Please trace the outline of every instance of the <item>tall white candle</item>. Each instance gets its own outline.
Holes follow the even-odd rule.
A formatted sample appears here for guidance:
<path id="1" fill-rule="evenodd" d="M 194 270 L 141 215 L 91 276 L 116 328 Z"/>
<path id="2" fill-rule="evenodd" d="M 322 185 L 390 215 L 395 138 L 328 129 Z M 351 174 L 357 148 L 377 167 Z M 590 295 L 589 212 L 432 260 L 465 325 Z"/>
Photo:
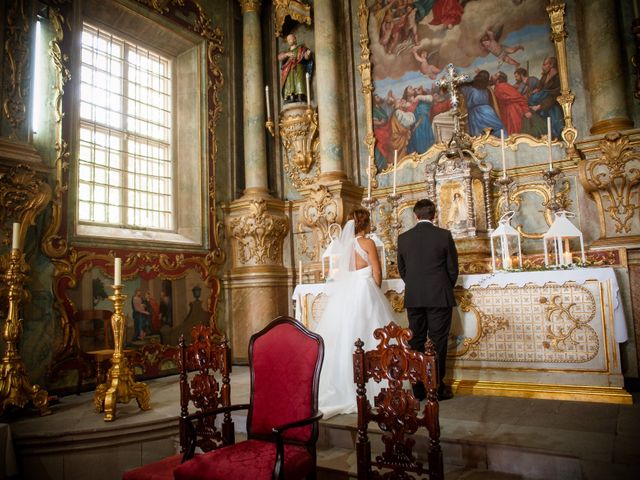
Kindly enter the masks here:
<path id="1" fill-rule="evenodd" d="M 310 106 L 311 100 L 310 81 L 310 75 L 307 71 L 306 76 L 306 85 L 307 101 L 307 105 Z"/>
<path id="2" fill-rule="evenodd" d="M 298 269 L 299 273 L 299 280 L 298 284 L 303 284 L 303 274 L 302 265 L 302 261 L 299 261 Z"/>
<path id="3" fill-rule="evenodd" d="M 12 249 L 17 251 L 20 247 L 19 248 L 20 227 L 20 223 L 16 222 L 14 222 L 12 228 L 13 228 L 12 233 Z"/>
<path id="4" fill-rule="evenodd" d="M 551 125 L 551 118 L 547 116 L 547 127 L 548 145 L 548 149 L 549 171 L 553 170 L 552 151 L 552 146 Z"/>
<path id="5" fill-rule="evenodd" d="M 121 279 L 121 258 L 117 257 L 114 260 L 114 285 L 120 285 L 122 284 Z"/>
<path id="6" fill-rule="evenodd" d="M 372 169 L 372 158 L 369 154 L 368 160 L 367 173 L 368 192 L 367 199 L 369 200 L 371 199 L 372 189 L 372 183 L 371 179 Z"/>
<path id="7" fill-rule="evenodd" d="M 506 178 L 506 160 L 505 156 L 504 135 L 504 131 L 502 129 L 500 130 L 501 146 L 502 164 L 503 170 L 503 178 Z"/>
<path id="8" fill-rule="evenodd" d="M 393 195 L 397 194 L 396 193 L 397 177 L 397 150 L 394 150 L 394 159 L 393 178 Z"/>
<path id="9" fill-rule="evenodd" d="M 271 120 L 270 104 L 269 89 L 269 85 L 265 86 L 265 99 L 267 116 L 267 120 Z"/>

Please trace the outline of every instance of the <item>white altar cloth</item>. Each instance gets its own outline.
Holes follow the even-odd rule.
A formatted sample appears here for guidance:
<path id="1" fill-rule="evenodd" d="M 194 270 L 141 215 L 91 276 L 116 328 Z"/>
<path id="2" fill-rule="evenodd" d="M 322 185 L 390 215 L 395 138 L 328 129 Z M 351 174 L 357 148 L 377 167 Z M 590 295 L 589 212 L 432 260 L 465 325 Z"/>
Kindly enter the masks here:
<path id="1" fill-rule="evenodd" d="M 622 343 L 628 341 L 628 333 L 618 283 L 613 268 L 607 267 L 594 267 L 590 268 L 577 268 L 557 270 L 549 270 L 518 272 L 501 272 L 486 274 L 459 275 L 457 285 L 467 289 L 473 286 L 486 287 L 493 285 L 500 287 L 510 285 L 523 286 L 528 284 L 543 285 L 551 282 L 559 284 L 572 281 L 580 285 L 590 280 L 610 283 L 613 296 L 615 300 L 613 315 L 614 325 L 614 336 L 617 343 Z M 302 320 L 302 299 L 304 295 L 310 294 L 314 297 L 324 292 L 325 283 L 296 285 L 293 295 L 293 299 L 296 303 L 296 319 Z M 383 280 L 381 288 L 383 292 L 395 291 L 399 294 L 404 293 L 404 282 L 400 278 Z"/>

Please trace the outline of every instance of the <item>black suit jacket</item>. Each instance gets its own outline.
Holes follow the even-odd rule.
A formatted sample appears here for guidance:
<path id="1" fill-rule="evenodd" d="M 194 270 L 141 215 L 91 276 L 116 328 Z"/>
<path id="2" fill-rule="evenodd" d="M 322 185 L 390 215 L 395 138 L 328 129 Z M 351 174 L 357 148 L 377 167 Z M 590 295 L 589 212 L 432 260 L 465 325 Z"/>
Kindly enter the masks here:
<path id="1" fill-rule="evenodd" d="M 458 263 L 457 250 L 450 231 L 436 226 L 428 222 L 419 222 L 415 227 L 398 236 L 398 266 L 399 272 L 405 284 L 405 307 L 452 307 L 456 305 L 453 289 L 458 277 Z"/>

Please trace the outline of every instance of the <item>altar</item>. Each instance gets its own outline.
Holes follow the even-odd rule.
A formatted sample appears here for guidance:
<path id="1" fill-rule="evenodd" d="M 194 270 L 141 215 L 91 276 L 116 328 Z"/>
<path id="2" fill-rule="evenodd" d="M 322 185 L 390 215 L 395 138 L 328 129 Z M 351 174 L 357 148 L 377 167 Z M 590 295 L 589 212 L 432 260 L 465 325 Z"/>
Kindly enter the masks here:
<path id="1" fill-rule="evenodd" d="M 454 311 L 448 351 L 448 381 L 459 394 L 467 393 L 631 404 L 631 396 L 624 390 L 618 344 L 628 340 L 625 318 L 615 273 L 612 268 L 572 268 L 572 269 L 468 275 L 461 275 L 456 286 L 457 307 Z M 327 300 L 324 284 L 303 284 L 296 287 L 293 296 L 296 308 L 296 318 L 312 329 L 316 328 Z M 408 326 L 403 300 L 404 284 L 401 279 L 389 279 L 382 282 L 383 292 L 392 305 L 396 322 L 403 326 Z"/>

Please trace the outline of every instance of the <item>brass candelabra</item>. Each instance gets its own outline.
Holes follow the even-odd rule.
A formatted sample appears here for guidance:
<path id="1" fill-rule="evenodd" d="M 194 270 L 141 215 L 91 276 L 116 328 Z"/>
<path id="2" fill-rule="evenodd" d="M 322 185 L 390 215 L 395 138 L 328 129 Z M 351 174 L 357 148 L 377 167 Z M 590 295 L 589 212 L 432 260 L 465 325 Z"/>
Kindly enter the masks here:
<path id="1" fill-rule="evenodd" d="M 368 210 L 370 215 L 370 222 L 371 226 L 370 231 L 371 233 L 375 232 L 377 228 L 376 228 L 373 216 L 373 211 L 378 203 L 378 199 L 371 197 L 367 197 L 362 200 L 362 204 L 364 208 Z"/>
<path id="2" fill-rule="evenodd" d="M 543 172 L 543 178 L 546 184 L 548 185 L 550 193 L 550 199 L 545 205 L 545 207 L 555 213 L 559 211 L 564 209 L 560 202 L 558 200 L 556 193 L 557 176 L 563 172 L 558 168 L 552 168 L 551 170 L 547 170 Z"/>
<path id="3" fill-rule="evenodd" d="M 387 263 L 391 265 L 397 264 L 397 240 L 399 232 L 402 227 L 402 223 L 399 217 L 399 205 L 402 195 L 397 193 L 392 193 L 387 196 L 387 202 L 390 206 L 385 213 L 381 207 L 381 214 L 383 227 L 382 232 L 383 239 L 385 245 L 385 249 L 387 253 Z"/>
<path id="4" fill-rule="evenodd" d="M 3 330 L 3 337 L 5 344 L 5 350 L 0 367 L 0 415 L 10 404 L 22 408 L 30 401 L 39 411 L 40 415 L 46 415 L 51 413 L 48 407 L 48 392 L 37 385 L 32 386 L 27 375 L 24 363 L 21 358 L 19 350 L 19 344 L 22 331 L 22 321 L 19 310 L 25 294 L 23 286 L 27 276 L 28 268 L 22 258 L 21 249 L 15 248 L 10 251 L 10 260 L 8 268 L 4 275 L 5 284 L 8 288 L 8 311 Z"/>
<path id="5" fill-rule="evenodd" d="M 499 216 L 511 210 L 510 205 L 510 192 L 511 184 L 515 181 L 510 177 L 505 175 L 495 180 L 495 182 L 498 186 L 500 191 L 500 195 L 503 199 L 503 210 Z"/>
<path id="6" fill-rule="evenodd" d="M 105 412 L 104 421 L 111 421 L 115 419 L 116 403 L 128 403 L 132 398 L 136 399 L 139 407 L 143 410 L 150 410 L 150 394 L 148 386 L 141 382 L 135 382 L 133 373 L 129 367 L 127 359 L 123 352 L 123 348 L 126 317 L 123 312 L 123 305 L 127 296 L 122 293 L 123 285 L 113 285 L 114 294 L 108 298 L 114 302 L 114 311 L 111 320 L 114 342 L 114 351 L 106 382 L 97 386 L 95 391 L 94 402 L 97 412 Z"/>

